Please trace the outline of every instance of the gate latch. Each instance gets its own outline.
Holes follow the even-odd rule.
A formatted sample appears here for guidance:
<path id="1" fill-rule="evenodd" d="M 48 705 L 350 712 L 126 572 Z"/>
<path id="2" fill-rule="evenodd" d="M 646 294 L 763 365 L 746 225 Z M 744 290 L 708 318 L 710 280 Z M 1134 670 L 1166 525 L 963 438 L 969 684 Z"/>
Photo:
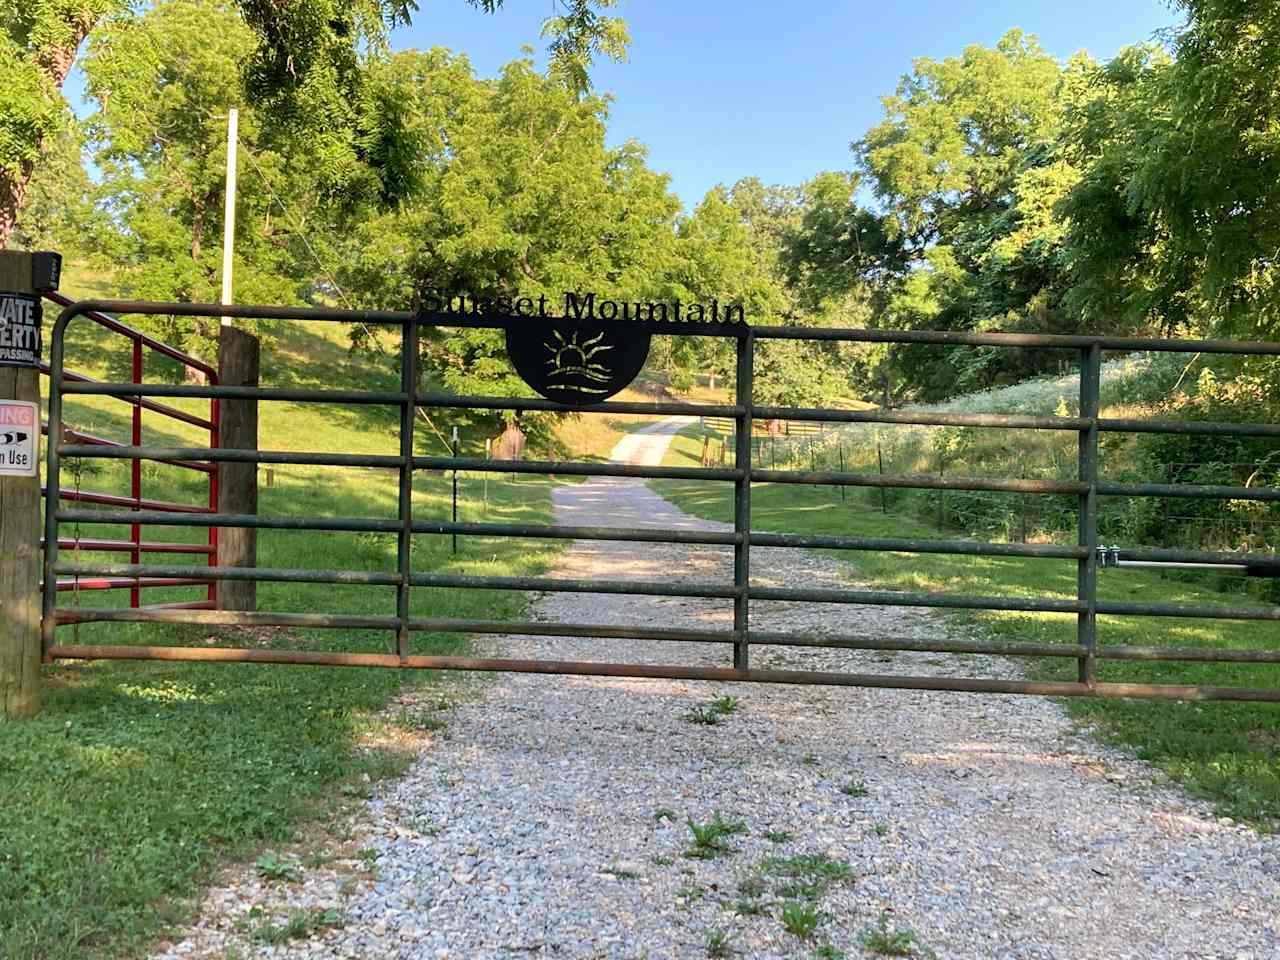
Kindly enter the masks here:
<path id="1" fill-rule="evenodd" d="M 1117 546 L 1097 546 L 1097 552 L 1098 566 L 1101 568 L 1114 567 L 1118 567 L 1120 560 L 1120 548 Z"/>

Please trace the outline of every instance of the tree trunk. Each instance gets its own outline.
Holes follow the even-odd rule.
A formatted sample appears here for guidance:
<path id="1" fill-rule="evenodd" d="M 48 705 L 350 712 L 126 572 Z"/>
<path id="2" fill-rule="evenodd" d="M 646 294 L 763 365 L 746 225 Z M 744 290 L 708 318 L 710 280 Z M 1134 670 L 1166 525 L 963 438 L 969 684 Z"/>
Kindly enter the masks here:
<path id="1" fill-rule="evenodd" d="M 98 21 L 99 15 L 86 8 L 66 15 L 71 31 L 69 42 L 35 49 L 32 54 L 32 62 L 53 91 L 61 91 L 64 82 L 74 62 L 79 46 Z M 19 161 L 16 168 L 0 168 L 0 249 L 8 248 L 24 205 L 34 170 L 34 160 Z M 38 156 L 45 145 L 41 142 L 35 145 Z"/>
<path id="2" fill-rule="evenodd" d="M 198 264 L 202 253 L 202 237 L 204 214 L 204 203 L 196 199 L 193 203 L 193 221 L 190 252 L 193 263 Z"/>
<path id="3" fill-rule="evenodd" d="M 33 172 L 33 165 L 30 161 L 19 163 L 16 168 L 0 168 L 0 249 L 7 249 L 10 245 L 12 236 L 16 229 L 19 214 L 23 207 Z"/>

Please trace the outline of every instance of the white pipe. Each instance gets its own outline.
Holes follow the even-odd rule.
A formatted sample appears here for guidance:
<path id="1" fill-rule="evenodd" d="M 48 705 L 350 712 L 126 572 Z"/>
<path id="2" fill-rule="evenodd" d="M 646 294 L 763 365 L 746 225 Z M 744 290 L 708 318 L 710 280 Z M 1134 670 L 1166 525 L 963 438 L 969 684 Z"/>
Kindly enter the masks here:
<path id="1" fill-rule="evenodd" d="M 231 107 L 228 117 L 227 155 L 226 164 L 226 185 L 224 207 L 224 229 L 221 304 L 226 305 L 233 303 L 233 249 L 235 228 L 237 155 L 238 139 L 238 109 Z M 223 326 L 231 326 L 231 318 L 225 316 L 220 320 Z"/>
<path id="2" fill-rule="evenodd" d="M 1142 561 L 1120 560 L 1114 565 L 1121 567 L 1148 568 L 1157 569 L 1161 568 L 1170 569 L 1199 569 L 1212 570 L 1220 572 L 1247 572 L 1248 566 L 1241 564 L 1228 564 L 1185 562 L 1159 561 Z"/>

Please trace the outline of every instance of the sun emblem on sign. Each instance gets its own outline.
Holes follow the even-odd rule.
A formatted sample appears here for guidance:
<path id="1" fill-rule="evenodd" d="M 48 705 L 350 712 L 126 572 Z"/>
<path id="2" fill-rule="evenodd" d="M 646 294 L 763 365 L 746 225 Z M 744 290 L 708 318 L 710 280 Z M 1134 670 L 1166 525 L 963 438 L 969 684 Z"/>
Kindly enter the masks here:
<path id="1" fill-rule="evenodd" d="M 584 341 L 580 333 L 574 332 L 566 337 L 558 329 L 553 331 L 554 340 L 544 344 L 550 354 L 548 385 L 585 394 L 608 394 L 611 371 L 600 359 L 600 355 L 613 349 L 613 344 L 602 343 L 606 334 L 602 333 Z"/>

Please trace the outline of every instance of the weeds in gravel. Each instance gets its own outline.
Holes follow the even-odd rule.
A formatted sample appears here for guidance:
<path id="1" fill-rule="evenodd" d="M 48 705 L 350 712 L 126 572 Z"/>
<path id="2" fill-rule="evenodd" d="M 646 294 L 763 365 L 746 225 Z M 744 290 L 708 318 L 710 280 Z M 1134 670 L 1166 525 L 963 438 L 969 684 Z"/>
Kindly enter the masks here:
<path id="1" fill-rule="evenodd" d="M 725 958 L 730 956 L 731 952 L 729 935 L 722 930 L 714 929 L 708 935 L 706 951 L 708 958 Z"/>
<path id="2" fill-rule="evenodd" d="M 790 832 L 786 831 L 772 831 L 765 831 L 764 837 L 772 843 L 780 844 L 789 842 L 794 839 L 794 835 Z"/>
<path id="3" fill-rule="evenodd" d="M 741 821 L 724 819 L 718 810 L 706 824 L 699 824 L 687 817 L 687 824 L 693 838 L 693 845 L 685 851 L 684 856 L 691 859 L 709 860 L 733 851 L 727 842 L 729 836 L 746 833 L 746 824 Z"/>
<path id="4" fill-rule="evenodd" d="M 882 822 L 878 822 L 873 827 L 874 833 L 879 837 L 883 837 L 887 835 L 889 830 L 889 824 Z"/>
<path id="5" fill-rule="evenodd" d="M 279 882 L 295 882 L 301 878 L 301 871 L 299 862 L 293 858 L 283 856 L 274 851 L 266 851 L 255 861 L 255 866 L 260 877 L 267 880 Z"/>
<path id="6" fill-rule="evenodd" d="M 399 725 L 406 729 L 424 732 L 439 732 L 448 727 L 448 718 L 429 710 L 413 711 L 402 709 L 397 719 Z"/>
<path id="7" fill-rule="evenodd" d="M 666 855 L 656 855 L 651 858 L 652 863 L 658 866 L 669 866 L 673 864 L 675 860 L 671 857 Z"/>
<path id="8" fill-rule="evenodd" d="M 920 942 L 917 934 L 908 927 L 891 927 L 889 913 L 881 912 L 876 925 L 865 929 L 860 936 L 860 943 L 869 951 L 885 956 L 931 958 L 937 957 L 933 951 L 923 946 Z"/>
<path id="9" fill-rule="evenodd" d="M 738 698 L 726 695 L 717 698 L 704 705 L 694 707 L 683 715 L 684 719 L 692 723 L 715 726 L 738 709 Z"/>
<path id="10" fill-rule="evenodd" d="M 286 923 L 279 925 L 268 922 L 254 929 L 250 934 L 251 940 L 270 945 L 279 945 L 293 940 L 305 938 L 324 928 L 341 927 L 346 923 L 343 912 L 335 908 L 317 908 L 291 910 Z"/>
<path id="11" fill-rule="evenodd" d="M 331 850 L 316 850 L 309 853 L 303 858 L 302 863 L 305 868 L 312 869 L 322 867 L 333 861 L 335 857 Z"/>
<path id="12" fill-rule="evenodd" d="M 682 900 L 689 904 L 694 903 L 702 899 L 706 892 L 705 888 L 699 884 L 691 883 L 678 888 L 675 892 L 675 896 L 677 900 Z"/>
<path id="13" fill-rule="evenodd" d="M 821 921 L 822 916 L 812 904 L 801 901 L 788 901 L 783 905 L 780 917 L 780 921 L 788 932 L 801 939 L 808 939 L 813 933 Z"/>
<path id="14" fill-rule="evenodd" d="M 852 780 L 843 785 L 840 789 L 843 794 L 855 798 L 862 798 L 868 796 L 869 792 L 864 782 L 860 780 Z"/>
<path id="15" fill-rule="evenodd" d="M 656 822 L 660 823 L 665 820 L 674 823 L 677 819 L 677 812 L 673 809 L 666 807 L 661 807 L 654 810 L 653 816 Z"/>
<path id="16" fill-rule="evenodd" d="M 812 955 L 812 960 L 844 960 L 846 954 L 829 944 L 824 944 L 816 949 Z"/>
<path id="17" fill-rule="evenodd" d="M 782 898 L 816 904 L 833 886 L 853 880 L 854 871 L 848 864 L 821 854 L 805 854 L 786 858 L 767 858 L 760 863 L 760 874 L 773 878 L 777 895 Z"/>

